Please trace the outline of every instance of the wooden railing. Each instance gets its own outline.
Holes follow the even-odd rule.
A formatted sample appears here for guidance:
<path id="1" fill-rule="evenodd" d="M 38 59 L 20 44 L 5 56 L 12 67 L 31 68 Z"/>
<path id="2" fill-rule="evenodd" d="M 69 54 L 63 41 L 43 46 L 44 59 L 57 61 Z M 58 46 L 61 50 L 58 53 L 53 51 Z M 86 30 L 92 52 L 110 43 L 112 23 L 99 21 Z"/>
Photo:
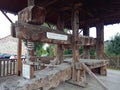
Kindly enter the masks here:
<path id="1" fill-rule="evenodd" d="M 17 67 L 16 63 L 17 65 L 16 61 L 18 60 L 14 59 L 0 59 L 0 77 L 4 76 L 15 75 L 16 73 L 16 68 L 17 70 L 16 65 Z M 105 59 L 109 60 L 109 63 L 108 68 L 117 69 L 119 69 L 120 71 L 120 56 L 109 56 L 105 55 Z M 37 57 L 35 61 L 41 63 L 46 63 L 47 64 L 51 62 L 49 61 L 54 59 L 54 57 L 38 57 L 38 59 Z M 35 66 L 34 67 L 35 72 L 36 71 L 41 69 L 43 68 L 39 65 Z M 63 57 L 66 57 L 64 58 L 72 57 L 72 55 L 67 55 Z M 95 59 L 95 57 L 90 57 L 93 59 Z M 26 59 L 21 59 L 24 60 Z"/>
<path id="2" fill-rule="evenodd" d="M 15 75 L 16 73 L 16 59 L 0 59 L 0 77 L 3 76 Z"/>
<path id="3" fill-rule="evenodd" d="M 16 72 L 17 66 L 16 68 L 17 64 L 17 61 L 16 63 L 17 59 L 0 59 L 0 77 L 6 76 L 15 75 L 16 73 Z M 50 63 L 51 62 L 49 61 L 54 59 L 54 57 L 37 57 L 35 60 L 35 62 L 42 63 L 46 63 L 46 64 Z M 35 65 L 34 68 L 35 71 L 40 70 L 43 68 L 41 65 Z M 25 59 L 22 59 L 23 62 Z"/>

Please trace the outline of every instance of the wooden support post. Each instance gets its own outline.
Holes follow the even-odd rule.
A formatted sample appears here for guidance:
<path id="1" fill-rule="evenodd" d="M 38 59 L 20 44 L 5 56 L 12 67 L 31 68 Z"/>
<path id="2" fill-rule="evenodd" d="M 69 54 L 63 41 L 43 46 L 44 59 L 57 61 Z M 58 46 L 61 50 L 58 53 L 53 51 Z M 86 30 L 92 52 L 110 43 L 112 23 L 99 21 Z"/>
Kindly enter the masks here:
<path id="1" fill-rule="evenodd" d="M 104 66 L 100 67 L 100 74 L 106 76 L 107 74 L 107 65 L 105 64 Z"/>
<path id="2" fill-rule="evenodd" d="M 90 58 L 90 54 L 89 49 L 90 51 L 90 46 L 84 46 L 84 52 L 83 50 L 84 56 L 85 59 L 89 59 Z M 89 27 L 87 26 L 83 28 L 83 35 L 85 36 L 89 36 Z"/>
<path id="3" fill-rule="evenodd" d="M 104 52 L 104 23 L 100 23 L 96 25 L 96 28 L 97 32 L 96 30 L 97 34 L 96 47 L 96 54 L 98 59 L 103 59 L 104 57 L 103 58 Z"/>
<path id="4" fill-rule="evenodd" d="M 72 41 L 73 43 L 72 42 L 73 46 L 73 57 L 74 63 L 78 62 L 79 60 L 78 59 L 79 55 L 77 43 L 78 41 L 79 36 L 78 38 L 79 25 L 79 10 L 76 8 L 75 7 L 72 13 L 72 17 L 70 18 L 72 18 L 71 23 L 72 23 L 73 37 Z"/>
<path id="5" fill-rule="evenodd" d="M 74 8 L 72 12 L 71 18 L 71 22 L 72 26 L 73 34 L 72 44 L 73 50 L 72 49 L 73 55 L 73 67 L 72 76 L 72 80 L 75 80 L 76 82 L 77 78 L 77 72 L 75 68 L 75 64 L 79 62 L 79 52 L 78 51 L 79 47 L 77 45 L 78 40 L 79 36 L 78 38 L 79 24 L 79 11 L 75 5 Z"/>
<path id="6" fill-rule="evenodd" d="M 20 76 L 22 71 L 22 67 L 21 54 L 22 50 L 21 52 L 22 48 L 22 43 L 21 39 L 18 39 L 18 45 L 17 49 L 18 47 L 17 54 L 17 75 Z"/>
<path id="7" fill-rule="evenodd" d="M 64 19 L 63 14 L 60 13 L 58 17 L 57 25 L 57 29 L 63 31 L 64 33 Z M 63 50 L 62 45 L 58 44 L 60 45 L 57 45 L 57 57 L 59 61 L 59 63 L 60 65 L 63 61 Z"/>
<path id="8" fill-rule="evenodd" d="M 29 62 L 34 62 L 35 61 L 34 52 L 34 42 L 32 42 L 28 41 L 27 44 L 28 55 L 27 58 Z M 33 65 L 30 65 L 30 78 L 33 78 L 34 74 L 34 69 Z"/>
<path id="9" fill-rule="evenodd" d="M 34 57 L 34 42 L 28 41 L 27 42 L 27 52 L 28 53 L 27 56 L 28 54 L 27 59 L 29 62 L 33 62 L 35 58 Z M 34 74 L 34 69 L 33 65 L 30 65 L 30 72 L 29 70 L 30 74 L 29 78 L 30 76 L 30 79 L 33 78 Z M 34 0 L 28 0 L 28 6 L 34 5 Z M 20 20 L 19 18 L 18 20 Z"/>

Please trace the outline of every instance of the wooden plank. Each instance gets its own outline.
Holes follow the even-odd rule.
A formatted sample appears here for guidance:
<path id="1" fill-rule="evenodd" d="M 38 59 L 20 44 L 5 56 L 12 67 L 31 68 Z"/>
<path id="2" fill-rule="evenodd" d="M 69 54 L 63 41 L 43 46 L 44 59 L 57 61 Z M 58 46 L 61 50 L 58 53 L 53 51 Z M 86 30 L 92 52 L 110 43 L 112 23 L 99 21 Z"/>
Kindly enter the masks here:
<path id="1" fill-rule="evenodd" d="M 10 75 L 12 75 L 12 70 L 13 72 L 12 67 L 12 61 L 10 61 Z"/>
<path id="2" fill-rule="evenodd" d="M 3 62 L 3 76 L 5 76 L 5 59 Z"/>
<path id="3" fill-rule="evenodd" d="M 15 70 L 16 70 L 15 64 L 16 60 L 14 58 L 13 63 L 13 74 L 15 74 Z"/>
<path id="4" fill-rule="evenodd" d="M 29 6 L 24 9 L 20 11 L 19 10 L 18 17 L 18 21 L 23 22 L 34 24 L 36 24 L 40 25 L 44 23 L 45 21 L 45 15 L 46 13 L 44 8 L 37 6 Z"/>
<path id="5" fill-rule="evenodd" d="M 22 71 L 21 72 L 22 67 L 21 54 L 22 50 L 21 52 L 22 48 L 22 40 L 20 39 L 18 39 L 18 45 L 17 49 L 18 47 L 17 52 L 17 75 L 20 76 Z"/>
<path id="6" fill-rule="evenodd" d="M 1 59 L 0 61 L 0 75 L 1 77 L 1 72 L 2 66 Z"/>
<path id="7" fill-rule="evenodd" d="M 7 62 L 7 76 L 9 72 L 9 59 Z"/>
<path id="8" fill-rule="evenodd" d="M 102 83 L 104 82 L 101 82 L 91 70 L 83 63 L 82 64 L 83 68 L 87 71 L 89 75 L 95 79 L 104 89 L 104 90 L 108 90 L 108 88 Z"/>

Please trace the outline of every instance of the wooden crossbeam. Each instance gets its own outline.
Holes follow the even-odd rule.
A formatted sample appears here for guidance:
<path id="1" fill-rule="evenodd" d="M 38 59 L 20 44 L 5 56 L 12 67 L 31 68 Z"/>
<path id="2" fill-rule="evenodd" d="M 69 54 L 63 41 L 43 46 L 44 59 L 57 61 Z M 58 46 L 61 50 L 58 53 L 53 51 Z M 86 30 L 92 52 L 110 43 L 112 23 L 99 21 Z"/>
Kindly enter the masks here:
<path id="1" fill-rule="evenodd" d="M 33 25 L 25 23 L 17 23 L 19 22 L 15 23 L 15 27 L 14 30 L 11 30 L 16 32 L 16 37 L 19 38 L 29 40 L 35 42 L 49 43 L 62 44 L 72 44 L 70 43 L 71 41 L 71 36 L 67 34 L 65 34 L 65 33 L 58 30 L 54 30 L 46 27 L 37 25 Z"/>
<path id="2" fill-rule="evenodd" d="M 48 7 L 48 6 L 53 4 L 57 2 L 59 0 L 46 0 L 43 2 L 42 2 L 39 0 L 37 0 L 36 4 L 43 7 Z"/>
<path id="3" fill-rule="evenodd" d="M 64 44 L 66 48 L 69 47 L 73 48 L 72 47 L 71 45 L 72 43 L 72 38 L 73 36 L 69 34 L 64 34 L 66 33 L 59 31 L 61 30 L 54 30 L 44 26 L 37 25 L 33 25 L 25 23 L 15 22 L 17 23 L 11 25 L 14 25 L 11 31 L 16 35 L 14 35 L 12 36 L 19 38 L 28 40 L 36 42 L 48 43 L 63 44 Z M 79 40 L 77 41 L 77 45 L 87 45 L 85 46 L 91 45 L 95 45 L 96 41 L 94 38 L 86 36 L 82 36 L 84 37 L 79 37 Z M 52 32 L 52 35 L 56 35 L 51 37 L 49 35 L 47 38 L 47 34 L 51 34 Z M 67 37 L 67 40 L 60 40 L 63 39 L 63 37 L 66 37 Z M 59 38 L 58 35 L 60 35 L 60 36 Z M 62 36 L 63 36 L 62 38 L 61 36 Z"/>

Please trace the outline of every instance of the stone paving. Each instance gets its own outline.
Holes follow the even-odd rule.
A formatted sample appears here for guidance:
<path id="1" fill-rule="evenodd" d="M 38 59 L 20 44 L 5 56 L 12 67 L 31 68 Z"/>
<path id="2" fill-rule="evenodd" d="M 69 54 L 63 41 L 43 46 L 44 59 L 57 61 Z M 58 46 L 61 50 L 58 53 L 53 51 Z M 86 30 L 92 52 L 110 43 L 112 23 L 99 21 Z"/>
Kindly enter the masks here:
<path id="1" fill-rule="evenodd" d="M 112 70 L 108 70 L 108 75 L 107 76 L 103 76 L 97 75 L 98 78 L 107 86 L 108 90 L 120 90 L 120 71 Z M 73 85 L 66 83 L 62 83 L 56 88 L 50 90 L 104 90 L 97 82 L 88 75 L 87 78 L 88 84 L 87 88 L 84 88 Z"/>
<path id="2" fill-rule="evenodd" d="M 107 76 L 103 76 L 97 75 L 98 78 L 107 86 L 109 90 L 119 90 L 120 88 L 120 71 L 114 70 L 109 70 L 108 68 L 108 75 Z M 51 89 L 49 90 L 104 90 L 95 80 L 88 75 L 87 78 L 88 84 L 87 88 L 83 88 L 78 86 L 72 85 L 65 82 L 60 84 L 58 87 Z M 16 76 L 10 76 L 8 77 L 3 77 L 1 78 L 0 76 L 0 84 L 5 81 L 9 78 L 14 78 L 14 79 L 18 77 Z"/>

